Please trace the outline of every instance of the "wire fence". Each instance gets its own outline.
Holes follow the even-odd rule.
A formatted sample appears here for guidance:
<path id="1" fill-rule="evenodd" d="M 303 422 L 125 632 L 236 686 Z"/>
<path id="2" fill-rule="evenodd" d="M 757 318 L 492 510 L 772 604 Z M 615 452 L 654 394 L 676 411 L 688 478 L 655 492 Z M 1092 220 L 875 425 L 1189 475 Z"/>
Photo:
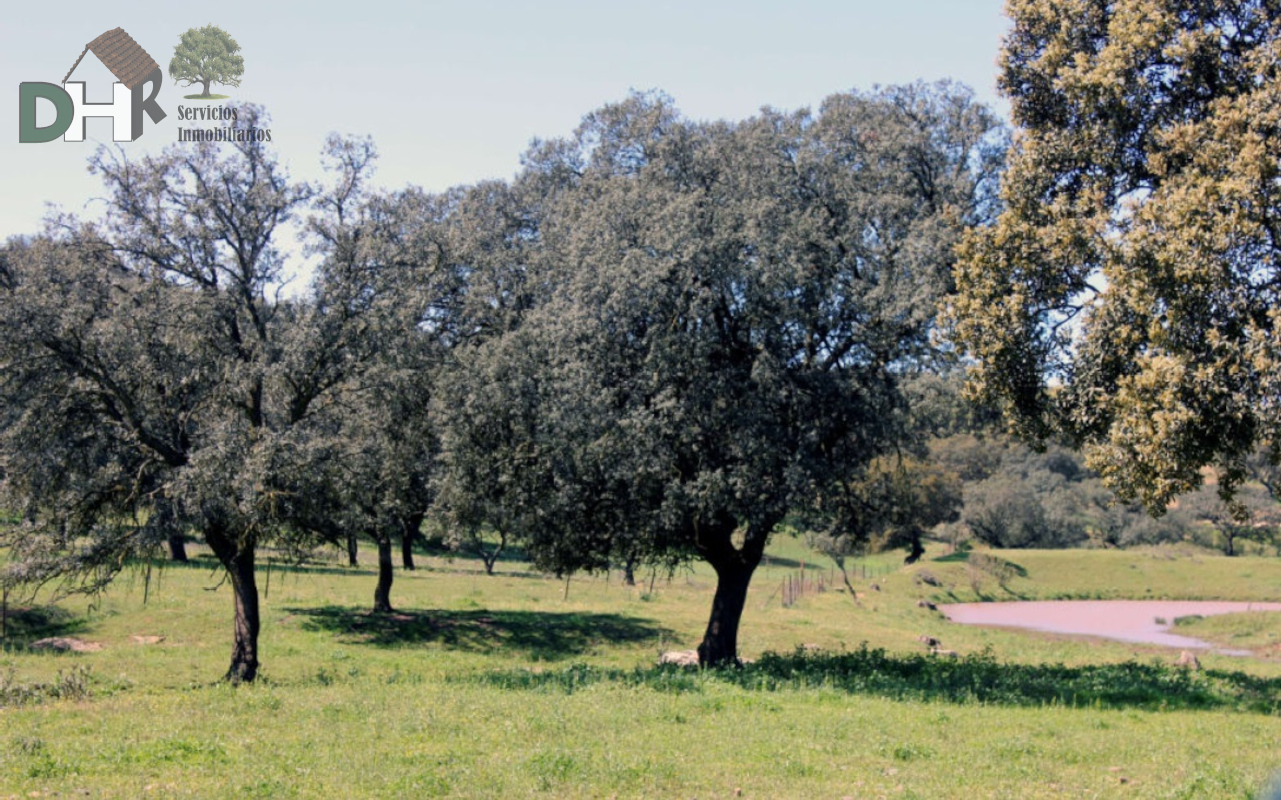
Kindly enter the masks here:
<path id="1" fill-rule="evenodd" d="M 838 581 L 844 582 L 845 578 L 862 581 L 873 580 L 895 571 L 895 567 L 890 565 L 862 562 L 848 566 L 843 577 L 834 565 L 825 570 L 811 566 L 807 569 L 806 562 L 802 560 L 795 572 L 785 574 L 778 585 L 761 606 L 763 610 L 777 597 L 781 598 L 781 605 L 785 608 L 792 607 L 805 596 L 822 593 L 834 589 L 839 589 Z"/>

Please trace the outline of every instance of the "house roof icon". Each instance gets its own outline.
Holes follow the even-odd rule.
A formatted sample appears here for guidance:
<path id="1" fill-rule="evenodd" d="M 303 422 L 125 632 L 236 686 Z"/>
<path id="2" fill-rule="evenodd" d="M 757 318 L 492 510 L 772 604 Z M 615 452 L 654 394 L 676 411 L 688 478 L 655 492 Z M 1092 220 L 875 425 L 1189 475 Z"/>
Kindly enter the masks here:
<path id="1" fill-rule="evenodd" d="M 102 34 L 87 44 L 78 58 L 62 81 L 65 84 L 86 53 L 92 51 L 99 59 L 128 89 L 132 90 L 147 80 L 152 73 L 159 70 L 159 66 L 141 46 L 121 28 L 117 27 Z"/>

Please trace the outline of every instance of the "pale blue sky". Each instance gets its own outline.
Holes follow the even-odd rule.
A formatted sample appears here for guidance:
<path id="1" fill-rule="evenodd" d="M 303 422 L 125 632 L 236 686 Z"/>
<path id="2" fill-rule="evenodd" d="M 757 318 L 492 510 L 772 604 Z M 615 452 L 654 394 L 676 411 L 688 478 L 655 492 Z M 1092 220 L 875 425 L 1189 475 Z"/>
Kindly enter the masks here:
<path id="1" fill-rule="evenodd" d="M 512 174 L 530 138 L 567 135 L 587 111 L 625 96 L 629 89 L 661 89 L 673 97 L 685 115 L 697 118 L 743 118 L 765 105 L 787 109 L 815 105 L 829 94 L 855 87 L 951 78 L 970 84 L 981 98 L 1001 109 L 994 87 L 999 39 L 1006 26 L 999 0 L 899 0 L 895 3 L 827 0 L 610 3 L 578 0 L 439 2 L 246 2 L 230 0 L 198 6 L 165 2 L 93 3 L 65 1 L 11 9 L 0 24 L 0 112 L 4 134 L 0 139 L 0 238 L 38 230 L 48 201 L 91 216 L 99 184 L 84 168 L 95 142 L 112 138 L 108 120 L 90 121 L 86 143 L 18 144 L 18 84 L 24 81 L 60 82 L 87 42 L 110 28 L 123 27 L 165 69 L 183 30 L 212 23 L 228 31 L 241 45 L 247 67 L 240 88 L 213 87 L 236 102 L 261 102 L 272 114 L 273 141 L 296 178 L 317 178 L 319 146 L 329 131 L 372 135 L 381 153 L 377 183 L 394 189 L 411 183 L 432 190 Z M 167 78 L 158 100 L 170 117 L 124 148 L 131 155 L 157 151 L 177 140 L 177 107 L 194 88 L 183 89 Z M 109 100 L 112 75 L 89 54 L 71 78 L 88 82 L 90 100 Z"/>

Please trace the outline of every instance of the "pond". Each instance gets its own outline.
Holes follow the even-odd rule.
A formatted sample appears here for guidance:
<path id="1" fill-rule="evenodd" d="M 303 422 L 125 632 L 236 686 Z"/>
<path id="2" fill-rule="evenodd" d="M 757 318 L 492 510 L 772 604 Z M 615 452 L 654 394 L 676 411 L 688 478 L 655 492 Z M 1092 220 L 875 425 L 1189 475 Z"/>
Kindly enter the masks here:
<path id="1" fill-rule="evenodd" d="M 1123 600 L 1066 600 L 1062 601 L 1028 601 L 939 605 L 940 609 L 953 623 L 1012 628 L 1059 634 L 1092 636 L 1130 642 L 1152 644 L 1184 649 L 1207 649 L 1214 646 L 1205 641 L 1169 632 L 1177 618 L 1195 615 L 1205 616 L 1252 611 L 1281 611 L 1280 602 Z M 1249 655 L 1249 651 L 1220 649 L 1215 652 L 1233 655 Z"/>

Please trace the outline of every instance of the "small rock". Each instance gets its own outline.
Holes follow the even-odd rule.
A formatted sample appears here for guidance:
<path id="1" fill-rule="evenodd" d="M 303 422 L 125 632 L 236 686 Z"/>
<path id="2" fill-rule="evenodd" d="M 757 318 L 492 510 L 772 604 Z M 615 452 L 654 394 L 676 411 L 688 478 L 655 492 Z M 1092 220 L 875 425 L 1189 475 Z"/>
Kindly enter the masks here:
<path id="1" fill-rule="evenodd" d="M 922 570 L 914 576 L 914 581 L 918 584 L 923 584 L 936 587 L 941 586 L 941 582 L 931 573 L 928 571 Z"/>
<path id="2" fill-rule="evenodd" d="M 130 640 L 139 644 L 156 644 L 164 641 L 166 637 L 157 635 L 131 635 Z"/>
<path id="3" fill-rule="evenodd" d="M 918 608 L 924 608 L 933 611 L 937 611 L 937 605 L 930 601 L 925 599 L 921 599 L 916 604 Z"/>
<path id="4" fill-rule="evenodd" d="M 868 587 L 872 590 L 877 592 L 881 591 L 881 587 L 877 583 L 873 583 Z"/>
<path id="5" fill-rule="evenodd" d="M 88 642 L 72 637 L 50 637 L 31 643 L 28 648 L 35 650 L 50 650 L 64 652 L 68 651 L 81 652 L 95 652 L 103 649 L 103 644 L 95 642 Z"/>
<path id="6" fill-rule="evenodd" d="M 696 650 L 687 650 L 683 651 L 667 651 L 660 654 L 659 660 L 658 664 L 675 664 L 681 666 L 699 666 L 699 657 Z"/>
<path id="7" fill-rule="evenodd" d="M 927 635 L 918 635 L 918 641 L 930 648 L 936 648 L 941 646 L 941 641 L 934 637 Z"/>
<path id="8" fill-rule="evenodd" d="M 959 654 L 956 650 L 937 648 L 931 648 L 930 653 L 935 656 L 947 658 L 959 658 Z"/>

